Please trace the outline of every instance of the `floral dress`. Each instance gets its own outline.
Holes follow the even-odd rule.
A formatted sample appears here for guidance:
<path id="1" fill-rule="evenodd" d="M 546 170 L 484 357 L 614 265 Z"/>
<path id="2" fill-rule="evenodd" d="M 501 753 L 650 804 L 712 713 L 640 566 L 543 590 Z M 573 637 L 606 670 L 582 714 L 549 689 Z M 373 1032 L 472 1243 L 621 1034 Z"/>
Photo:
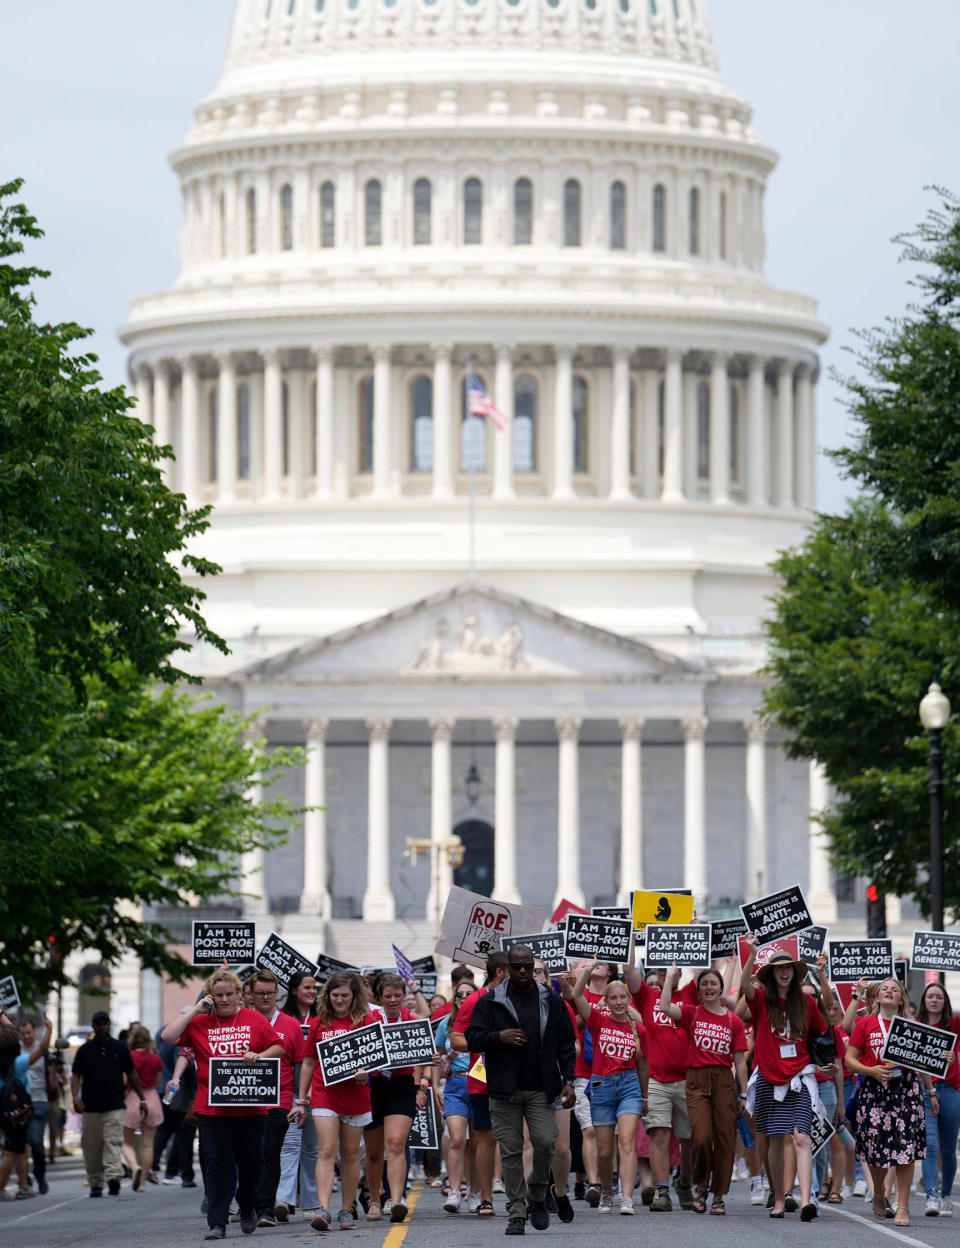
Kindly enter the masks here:
<path id="1" fill-rule="evenodd" d="M 900 1076 L 883 1083 L 870 1076 L 863 1077 L 859 1091 L 855 1119 L 856 1155 L 870 1166 L 881 1167 L 911 1164 L 924 1159 L 926 1148 L 926 1135 L 923 1087 L 919 1075 L 902 1067 Z M 862 1064 L 873 1067 L 880 1064 L 880 1055 L 884 1042 L 884 1020 L 876 1016 L 862 1016 L 856 1024 L 848 1044 L 858 1049 Z"/>

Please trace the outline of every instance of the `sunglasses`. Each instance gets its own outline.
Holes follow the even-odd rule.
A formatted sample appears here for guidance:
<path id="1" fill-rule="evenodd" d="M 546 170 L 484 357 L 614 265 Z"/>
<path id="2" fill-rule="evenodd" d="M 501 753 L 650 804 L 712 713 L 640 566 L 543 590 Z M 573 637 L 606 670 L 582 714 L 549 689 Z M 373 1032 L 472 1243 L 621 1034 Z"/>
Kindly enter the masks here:
<path id="1" fill-rule="evenodd" d="M 508 963 L 509 968 L 512 969 L 532 971 L 534 967 L 534 961 L 512 961 Z"/>

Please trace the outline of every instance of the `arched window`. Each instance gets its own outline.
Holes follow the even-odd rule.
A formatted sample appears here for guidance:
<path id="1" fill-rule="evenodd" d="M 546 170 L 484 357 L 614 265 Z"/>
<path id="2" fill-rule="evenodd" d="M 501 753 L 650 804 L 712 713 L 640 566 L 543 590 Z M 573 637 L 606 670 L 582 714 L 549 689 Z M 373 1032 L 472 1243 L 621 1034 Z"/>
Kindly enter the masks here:
<path id="1" fill-rule="evenodd" d="M 617 180 L 612 183 L 610 189 L 610 249 L 624 249 L 626 245 L 625 236 L 626 204 L 626 188 L 622 181 Z"/>
<path id="2" fill-rule="evenodd" d="M 335 187 L 333 181 L 326 181 L 321 185 L 320 193 L 321 248 L 331 248 L 335 246 Z"/>
<path id="3" fill-rule="evenodd" d="M 719 199 L 719 252 L 720 258 L 725 260 L 727 257 L 727 192 L 721 191 Z"/>
<path id="4" fill-rule="evenodd" d="M 698 188 L 694 187 L 689 191 L 689 254 L 694 255 L 700 255 L 700 193 Z"/>
<path id="5" fill-rule="evenodd" d="M 247 230 L 246 230 L 248 254 L 255 254 L 257 249 L 257 226 L 256 203 L 256 191 L 251 187 L 247 193 L 246 200 Z"/>
<path id="6" fill-rule="evenodd" d="M 365 245 L 370 246 L 380 246 L 382 239 L 381 216 L 381 185 L 378 179 L 370 179 L 365 186 Z"/>
<path id="7" fill-rule="evenodd" d="M 587 381 L 579 375 L 574 375 L 572 392 L 573 396 L 572 412 L 573 428 L 573 472 L 584 472 L 588 471 L 588 434 L 589 394 Z"/>
<path id="8" fill-rule="evenodd" d="M 478 178 L 470 178 L 465 181 L 463 191 L 464 233 L 464 243 L 470 245 L 482 244 L 482 184 Z"/>
<path id="9" fill-rule="evenodd" d="M 282 422 L 282 475 L 287 476 L 290 471 L 290 398 L 288 385 L 285 380 L 282 384 L 282 406 L 281 410 Z"/>
<path id="10" fill-rule="evenodd" d="M 581 243 L 581 190 L 579 182 L 575 179 L 568 179 L 564 186 L 564 246 L 579 247 Z"/>
<path id="11" fill-rule="evenodd" d="M 514 389 L 513 450 L 513 467 L 515 472 L 527 473 L 536 471 L 536 447 L 537 401 L 538 393 L 536 379 L 527 373 L 516 376 Z"/>
<path id="12" fill-rule="evenodd" d="M 460 471 L 485 471 L 487 467 L 487 434 L 485 417 L 470 415 L 468 408 L 468 396 L 467 379 L 465 375 L 462 386 L 461 440 Z M 475 374 L 485 390 L 486 382 L 480 374 Z"/>
<path id="13" fill-rule="evenodd" d="M 291 185 L 287 184 L 282 187 L 280 195 L 281 219 L 281 249 L 285 251 L 293 250 L 293 193 Z"/>
<path id="14" fill-rule="evenodd" d="M 243 382 L 238 386 L 237 393 L 237 479 L 246 480 L 250 478 L 250 388 L 248 382 Z"/>
<path id="15" fill-rule="evenodd" d="M 415 245 L 429 245 L 431 241 L 431 210 L 432 190 L 430 181 L 425 178 L 418 178 L 414 184 L 413 192 L 414 214 L 414 230 L 413 241 Z"/>
<path id="16" fill-rule="evenodd" d="M 457 886 L 480 895 L 488 897 L 492 895 L 494 879 L 494 831 L 490 823 L 477 819 L 471 819 L 457 825 L 454 830 L 464 846 L 464 859 L 454 872 L 454 882 Z"/>
<path id="17" fill-rule="evenodd" d="M 208 460 L 208 482 L 218 481 L 218 388 L 215 384 L 210 390 L 208 402 L 208 428 L 207 432 Z"/>
<path id="18" fill-rule="evenodd" d="M 359 381 L 358 394 L 358 472 L 363 473 L 371 473 L 373 469 L 374 378 L 368 375 Z"/>
<path id="19" fill-rule="evenodd" d="M 697 457 L 697 476 L 701 481 L 710 477 L 710 405 L 709 386 L 706 381 L 701 381 L 697 384 L 696 399 Z"/>
<path id="20" fill-rule="evenodd" d="M 433 467 L 432 383 L 430 376 L 420 374 L 414 378 L 411 384 L 411 456 L 410 460 L 411 472 L 431 472 Z"/>
<path id="21" fill-rule="evenodd" d="M 729 469 L 731 482 L 739 484 L 740 476 L 740 414 L 739 391 L 736 385 L 731 382 L 729 389 L 729 412 L 730 456 Z"/>
<path id="22" fill-rule="evenodd" d="M 653 252 L 662 252 L 666 251 L 666 225 L 665 221 L 666 205 L 666 193 L 664 185 L 658 182 L 653 189 Z"/>
<path id="23" fill-rule="evenodd" d="M 219 237 L 219 255 L 221 259 L 225 258 L 227 241 L 226 236 L 226 213 L 225 194 L 221 192 L 218 199 Z"/>
<path id="24" fill-rule="evenodd" d="M 533 193 L 531 181 L 527 178 L 520 178 L 514 184 L 514 245 L 532 245 L 533 213 Z"/>

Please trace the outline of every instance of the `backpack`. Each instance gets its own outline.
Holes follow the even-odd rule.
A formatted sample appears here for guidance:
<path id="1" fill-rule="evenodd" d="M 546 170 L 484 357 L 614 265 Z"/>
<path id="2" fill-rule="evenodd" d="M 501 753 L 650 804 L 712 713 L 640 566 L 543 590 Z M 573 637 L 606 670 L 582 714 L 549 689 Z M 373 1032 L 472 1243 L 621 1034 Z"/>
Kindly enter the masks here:
<path id="1" fill-rule="evenodd" d="M 30 1119 L 33 1109 L 32 1099 L 24 1085 L 12 1073 L 7 1075 L 0 1091 L 0 1125 L 11 1130 L 22 1126 Z"/>

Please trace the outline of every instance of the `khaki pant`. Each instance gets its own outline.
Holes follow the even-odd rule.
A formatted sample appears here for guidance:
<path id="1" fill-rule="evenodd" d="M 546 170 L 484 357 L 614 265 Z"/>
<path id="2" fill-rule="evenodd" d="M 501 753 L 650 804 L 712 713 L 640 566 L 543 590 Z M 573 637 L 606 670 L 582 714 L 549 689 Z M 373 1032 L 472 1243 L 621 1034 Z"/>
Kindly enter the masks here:
<path id="1" fill-rule="evenodd" d="M 557 1131 L 555 1107 L 541 1091 L 517 1091 L 510 1099 L 489 1098 L 493 1134 L 500 1146 L 502 1172 L 507 1198 L 507 1213 L 509 1218 L 526 1219 L 528 1187 L 523 1173 L 523 1127 L 526 1123 L 533 1151 L 529 1190 L 530 1202 L 544 1202 L 550 1178 Z"/>
<path id="2" fill-rule="evenodd" d="M 695 1187 L 712 1190 L 715 1196 L 724 1196 L 729 1189 L 734 1160 L 737 1113 L 737 1092 L 733 1074 L 728 1066 L 704 1066 L 689 1068 L 686 1081 L 686 1099 L 691 1128 L 692 1174 Z"/>
<path id="3" fill-rule="evenodd" d="M 122 1147 L 124 1108 L 103 1112 L 84 1112 L 82 1116 L 82 1149 L 89 1188 L 103 1188 L 104 1182 L 113 1179 L 121 1180 L 123 1174 Z"/>

